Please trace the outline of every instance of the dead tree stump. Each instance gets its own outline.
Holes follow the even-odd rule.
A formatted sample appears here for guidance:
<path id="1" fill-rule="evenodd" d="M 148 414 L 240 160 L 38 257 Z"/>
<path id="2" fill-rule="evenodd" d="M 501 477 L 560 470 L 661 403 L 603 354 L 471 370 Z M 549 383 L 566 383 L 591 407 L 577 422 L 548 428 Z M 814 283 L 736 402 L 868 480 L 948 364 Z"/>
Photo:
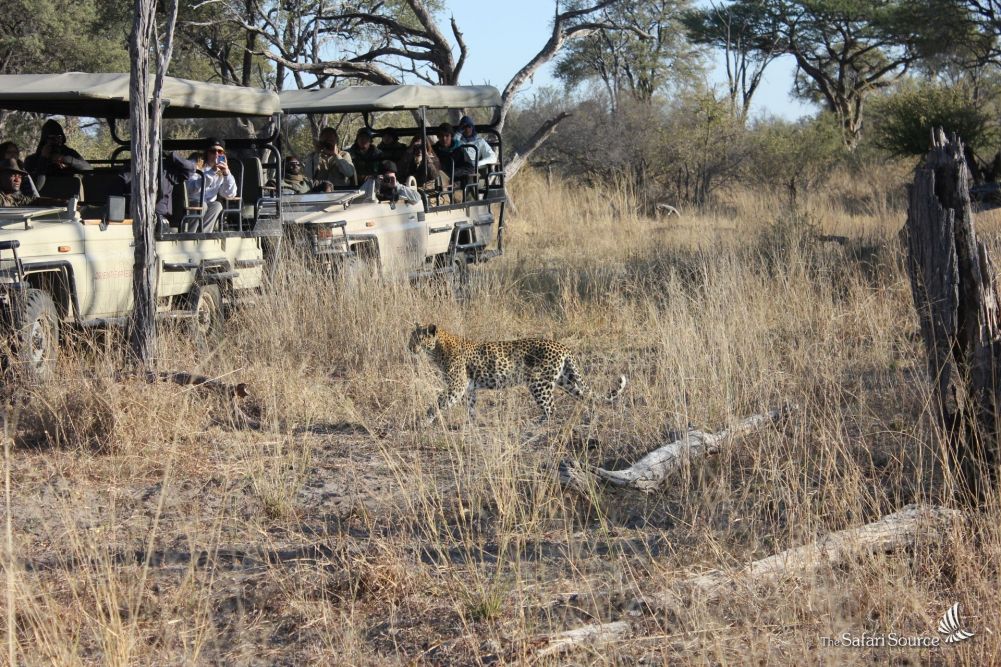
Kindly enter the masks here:
<path id="1" fill-rule="evenodd" d="M 949 462 L 959 499 L 980 503 L 993 492 L 997 454 L 998 399 L 1001 346 L 999 331 L 999 303 L 996 273 L 985 247 L 976 237 L 969 194 L 970 176 L 964 157 L 963 145 L 958 137 L 947 138 L 940 129 L 933 134 L 933 145 L 923 165 L 917 169 L 909 195 L 908 217 L 902 235 L 908 251 L 907 266 L 927 359 L 927 369 L 934 388 L 935 410 L 949 444 Z"/>

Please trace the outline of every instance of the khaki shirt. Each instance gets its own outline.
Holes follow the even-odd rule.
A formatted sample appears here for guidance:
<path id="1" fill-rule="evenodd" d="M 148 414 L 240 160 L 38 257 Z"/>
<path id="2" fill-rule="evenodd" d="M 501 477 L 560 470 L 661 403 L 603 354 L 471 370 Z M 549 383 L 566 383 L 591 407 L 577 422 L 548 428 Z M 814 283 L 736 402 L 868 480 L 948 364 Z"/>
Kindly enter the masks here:
<path id="1" fill-rule="evenodd" d="M 21 207 L 28 206 L 35 198 L 20 192 L 11 193 L 9 194 L 0 192 L 0 207 Z"/>

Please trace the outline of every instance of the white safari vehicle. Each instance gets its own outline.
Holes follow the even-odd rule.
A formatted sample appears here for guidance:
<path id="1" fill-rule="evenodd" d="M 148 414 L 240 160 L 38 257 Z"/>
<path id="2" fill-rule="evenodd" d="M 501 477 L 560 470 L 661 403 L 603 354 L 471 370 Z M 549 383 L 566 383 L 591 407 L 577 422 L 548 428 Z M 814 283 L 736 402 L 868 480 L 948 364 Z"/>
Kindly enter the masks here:
<path id="1" fill-rule="evenodd" d="M 466 279 L 469 265 L 486 261 L 503 253 L 505 193 L 503 167 L 503 148 L 500 135 L 491 124 L 475 126 L 496 155 L 496 160 L 481 166 L 479 152 L 473 143 L 459 145 L 475 157 L 475 172 L 462 177 L 447 171 L 429 187 L 417 187 L 421 200 L 415 204 L 399 201 L 381 201 L 363 192 L 361 181 L 325 194 L 283 194 L 283 219 L 287 241 L 326 266 L 362 261 L 372 265 L 381 275 L 419 278 L 442 274 L 457 274 L 460 282 Z M 427 147 L 437 128 L 428 126 L 429 111 L 444 117 L 444 110 L 452 111 L 498 107 L 501 103 L 500 93 L 492 86 L 362 86 L 282 91 L 279 95 L 284 114 L 361 114 L 365 126 L 377 137 L 394 132 L 406 147 L 414 137 L 421 137 Z M 372 127 L 373 116 L 387 112 L 410 112 L 393 116 L 415 119 L 410 127 Z M 348 148 L 353 137 L 342 137 L 342 148 Z"/>
<path id="2" fill-rule="evenodd" d="M 115 121 L 129 117 L 129 75 L 66 73 L 47 75 L 0 75 L 0 108 L 48 114 L 106 119 L 119 146 L 108 161 L 91 161 L 94 170 L 71 176 L 48 176 L 40 191 L 43 197 L 66 204 L 0 209 L 0 303 L 10 347 L 5 360 L 28 375 L 43 378 L 52 374 L 60 337 L 66 327 L 86 327 L 124 322 L 132 307 L 133 235 L 127 197 L 110 194 L 124 192 L 122 175 L 128 172 L 128 141 L 119 138 Z M 262 192 L 263 166 L 257 157 L 229 161 L 242 190 L 229 202 L 219 228 L 202 233 L 180 233 L 182 218 L 198 214 L 198 206 L 189 206 L 184 185 L 174 187 L 174 217 L 156 233 L 158 311 L 161 317 L 191 320 L 193 336 L 211 336 L 218 332 L 227 305 L 260 289 L 264 278 L 266 240 L 273 229 L 280 233 L 280 203 Z M 279 110 L 277 94 L 267 91 L 167 78 L 164 86 L 165 118 L 273 117 Z M 199 149 L 198 141 L 167 142 L 164 149 Z M 270 139 L 241 141 L 250 155 L 255 144 L 271 144 Z M 226 141 L 229 151 L 240 141 Z"/>

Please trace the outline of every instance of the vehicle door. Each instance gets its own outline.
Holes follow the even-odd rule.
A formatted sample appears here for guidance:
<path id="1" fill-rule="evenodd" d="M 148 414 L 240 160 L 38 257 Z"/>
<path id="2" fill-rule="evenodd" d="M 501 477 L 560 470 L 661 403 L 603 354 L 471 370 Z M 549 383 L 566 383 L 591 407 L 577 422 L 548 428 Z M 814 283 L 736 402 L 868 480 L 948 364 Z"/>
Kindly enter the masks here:
<path id="1" fill-rule="evenodd" d="M 372 203 L 372 213 L 379 231 L 379 254 L 383 272 L 387 274 L 404 274 L 421 269 L 427 254 L 427 237 L 425 216 L 423 203 L 409 204 L 401 200 L 395 203 L 384 201 Z"/>
<path id="2" fill-rule="evenodd" d="M 134 258 L 134 241 L 131 221 L 102 224 L 96 220 L 87 220 L 81 226 L 83 246 L 83 259 L 87 271 L 74 271 L 82 320 L 126 316 L 133 306 L 132 281 Z"/>

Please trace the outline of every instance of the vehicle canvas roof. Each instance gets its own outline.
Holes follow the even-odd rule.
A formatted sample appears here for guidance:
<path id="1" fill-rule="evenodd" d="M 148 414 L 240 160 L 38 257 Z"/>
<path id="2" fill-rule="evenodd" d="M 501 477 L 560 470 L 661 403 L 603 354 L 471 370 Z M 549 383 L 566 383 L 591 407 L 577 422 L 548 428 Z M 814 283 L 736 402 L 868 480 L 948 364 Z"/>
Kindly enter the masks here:
<path id="1" fill-rule="evenodd" d="M 279 94 L 282 110 L 287 113 L 337 113 L 396 110 L 414 110 L 424 107 L 437 109 L 456 108 L 496 107 L 501 105 L 501 95 L 494 86 L 429 86 L 407 85 L 384 86 L 372 85 L 283 91 Z"/>
<path id="2" fill-rule="evenodd" d="M 58 74 L 0 75 L 0 108 L 48 114 L 120 119 L 129 117 L 130 75 L 123 73 L 85 73 L 71 72 Z M 163 90 L 163 99 L 169 102 L 164 111 L 164 117 L 208 117 L 269 116 L 280 111 L 277 93 L 261 89 L 200 82 L 165 76 Z"/>

